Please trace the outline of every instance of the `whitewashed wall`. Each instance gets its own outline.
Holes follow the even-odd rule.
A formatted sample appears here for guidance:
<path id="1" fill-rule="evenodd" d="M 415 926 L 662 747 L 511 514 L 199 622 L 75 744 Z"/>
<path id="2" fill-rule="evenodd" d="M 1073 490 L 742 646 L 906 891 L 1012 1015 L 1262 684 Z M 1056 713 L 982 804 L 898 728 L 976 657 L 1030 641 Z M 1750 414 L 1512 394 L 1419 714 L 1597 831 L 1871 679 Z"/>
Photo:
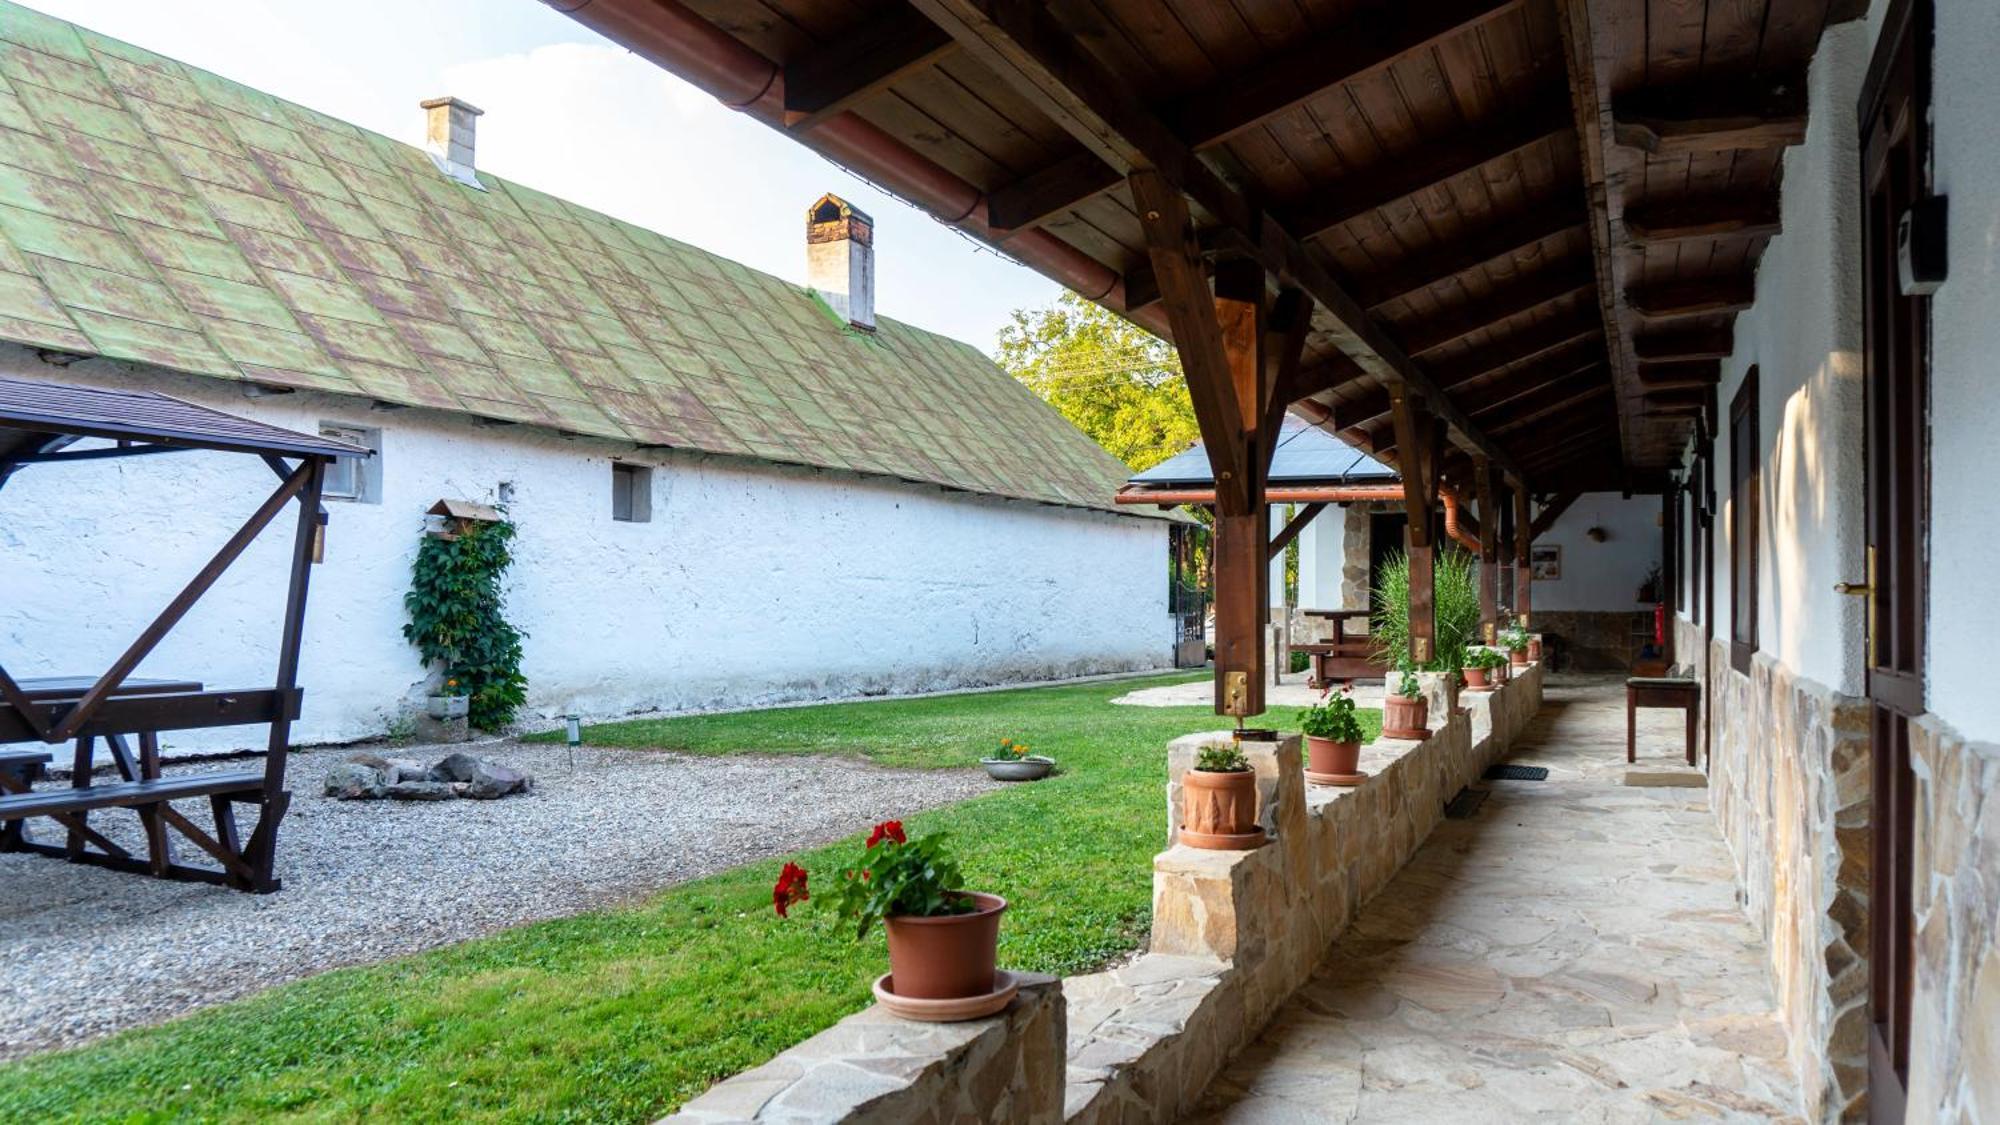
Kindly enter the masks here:
<path id="1" fill-rule="evenodd" d="M 1310 609 L 1345 609 L 1342 590 L 1345 562 L 1346 506 L 1328 506 L 1300 534 L 1300 561 L 1299 606 Z"/>
<path id="2" fill-rule="evenodd" d="M 147 386 L 238 414 L 309 432 L 322 420 L 379 428 L 384 438 L 382 503 L 331 503 L 326 562 L 314 570 L 302 679 L 307 691 L 301 741 L 337 741 L 377 735 L 424 692 L 426 673 L 402 635 L 402 600 L 427 507 L 444 496 L 494 502 L 500 482 L 513 482 L 511 514 L 520 528 L 508 616 L 523 632 L 531 711 L 544 716 L 575 708 L 592 717 L 904 692 L 1171 665 L 1164 522 L 945 492 L 932 487 L 693 455 L 655 456 L 651 522 L 611 520 L 611 455 L 632 457 L 632 447 L 421 410 L 373 411 L 361 400 L 309 393 L 247 399 L 233 385 L 89 360 L 59 372 L 21 351 L 0 351 L 0 372 L 75 382 Z M 0 661 L 19 676 L 101 671 L 277 482 L 255 458 L 198 452 L 72 466 L 23 468 L 0 492 Z M 194 677 L 214 686 L 257 686 L 272 677 L 289 530 L 270 529 L 139 672 Z M 241 731 L 170 737 L 183 751 L 241 745 Z"/>
<path id="3" fill-rule="evenodd" d="M 1661 509 L 1658 496 L 1637 496 L 1627 499 L 1617 493 L 1587 493 L 1576 500 L 1536 542 L 1536 546 L 1557 545 L 1562 549 L 1562 578 L 1533 581 L 1532 604 L 1536 611 L 1637 612 L 1648 608 L 1637 602 L 1637 592 L 1650 568 L 1660 562 L 1662 538 L 1656 518 Z M 1605 532 L 1604 542 L 1593 542 L 1586 533 L 1595 526 Z"/>

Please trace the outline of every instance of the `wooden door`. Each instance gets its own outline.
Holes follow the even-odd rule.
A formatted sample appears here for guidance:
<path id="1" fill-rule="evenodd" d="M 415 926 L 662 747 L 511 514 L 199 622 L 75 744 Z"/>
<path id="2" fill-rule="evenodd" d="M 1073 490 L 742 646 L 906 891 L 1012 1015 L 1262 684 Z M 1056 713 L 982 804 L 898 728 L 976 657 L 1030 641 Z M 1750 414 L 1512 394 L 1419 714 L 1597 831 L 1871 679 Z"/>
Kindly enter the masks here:
<path id="1" fill-rule="evenodd" d="M 1922 0 L 1899 0 L 1890 11 L 1864 90 L 1861 111 L 1863 158 L 1867 578 L 1859 585 L 1868 601 L 1865 669 L 1871 713 L 1873 776 L 1870 966 L 1869 1104 L 1871 1122 L 1902 1122 L 1909 1062 L 1914 930 L 1911 898 L 1913 775 L 1910 765 L 1910 721 L 1925 711 L 1924 634 L 1927 590 L 1929 299 L 1904 294 L 1897 274 L 1897 225 L 1911 204 L 1927 194 L 1930 5 Z"/>

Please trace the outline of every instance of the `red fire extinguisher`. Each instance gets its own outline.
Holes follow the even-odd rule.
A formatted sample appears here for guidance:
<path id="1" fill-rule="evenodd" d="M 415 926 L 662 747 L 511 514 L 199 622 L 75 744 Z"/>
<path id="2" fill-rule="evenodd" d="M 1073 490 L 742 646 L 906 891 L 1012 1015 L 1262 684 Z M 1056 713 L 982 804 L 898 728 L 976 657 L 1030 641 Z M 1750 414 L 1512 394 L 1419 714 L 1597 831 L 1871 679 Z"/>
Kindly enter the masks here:
<path id="1" fill-rule="evenodd" d="M 1654 613 L 1654 627 L 1655 645 L 1664 652 L 1665 620 L 1666 611 L 1664 602 L 1656 602 Z"/>

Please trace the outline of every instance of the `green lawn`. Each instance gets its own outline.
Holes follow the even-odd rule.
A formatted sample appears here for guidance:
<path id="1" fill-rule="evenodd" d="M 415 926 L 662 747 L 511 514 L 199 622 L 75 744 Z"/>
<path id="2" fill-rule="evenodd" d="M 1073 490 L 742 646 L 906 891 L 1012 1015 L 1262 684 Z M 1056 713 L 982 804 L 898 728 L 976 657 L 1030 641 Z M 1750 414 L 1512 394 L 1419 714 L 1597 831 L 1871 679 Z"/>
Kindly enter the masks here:
<path id="1" fill-rule="evenodd" d="M 879 934 L 857 944 L 809 906 L 783 923 L 769 909 L 777 858 L 680 886 L 636 906 L 521 927 L 477 941 L 372 967 L 331 972 L 162 1026 L 0 1068 L 0 1121 L 499 1118 L 546 1121 L 644 1121 L 661 1115 L 719 1078 L 759 1062 L 864 1005 L 885 958 Z M 1221 725 L 1206 708 L 1112 708 L 1107 699 L 1138 686 L 1130 681 L 628 723 L 591 728 L 589 742 L 694 751 L 848 754 L 899 765 L 960 767 L 1001 737 L 1012 736 L 1060 759 L 1063 773 L 909 819 L 913 830 L 954 832 L 969 883 L 1010 897 L 1000 954 L 1006 966 L 1062 974 L 1089 970 L 1134 947 L 1145 934 L 1150 896 L 1149 860 L 1162 843 L 1164 742 L 1179 734 Z M 857 846 L 853 838 L 803 858 L 816 871 Z M 1363 712 L 1372 737 L 1380 713 Z"/>

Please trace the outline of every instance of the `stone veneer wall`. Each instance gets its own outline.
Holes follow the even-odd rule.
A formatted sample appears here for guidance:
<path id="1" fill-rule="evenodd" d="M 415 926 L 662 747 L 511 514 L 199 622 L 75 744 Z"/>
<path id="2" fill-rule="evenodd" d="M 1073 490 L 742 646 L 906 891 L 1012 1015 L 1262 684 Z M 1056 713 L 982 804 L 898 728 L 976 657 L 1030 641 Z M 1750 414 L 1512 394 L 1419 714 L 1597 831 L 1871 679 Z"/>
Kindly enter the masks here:
<path id="1" fill-rule="evenodd" d="M 1727 644 L 1713 642 L 1707 668 L 1701 667 L 1701 630 L 1677 618 L 1677 647 L 1683 660 L 1709 679 L 1703 695 L 1714 722 L 1709 764 L 1711 809 L 1734 858 L 1746 908 L 1769 942 L 1775 990 L 1809 1117 L 1820 1122 L 1852 1119 L 1865 1113 L 1870 779 L 1868 710 L 1864 701 L 1832 691 L 1759 652 L 1747 677 L 1729 667 Z"/>
<path id="2" fill-rule="evenodd" d="M 1645 638 L 1650 638 L 1653 623 L 1651 611 L 1583 611 L 1551 610 L 1535 607 L 1531 614 L 1532 623 L 1538 630 L 1558 637 L 1563 671 L 1628 671 L 1638 657 Z M 1640 630 L 1644 631 L 1644 637 L 1634 636 Z"/>
<path id="3" fill-rule="evenodd" d="M 1179 738 L 1168 747 L 1168 848 L 1154 859 L 1154 929 L 1148 951 L 1122 967 L 1053 983 L 1037 977 L 1007 1011 L 987 1020 L 945 1025 L 908 1024 L 871 1007 L 692 1100 L 671 1120 L 689 1123 L 744 1121 L 826 1122 L 949 1121 L 1128 1123 L 1176 1121 L 1193 1106 L 1224 1063 L 1258 1034 L 1278 1006 L 1303 984 L 1366 901 L 1390 881 L 1442 818 L 1443 804 L 1502 754 L 1541 705 L 1542 671 L 1533 665 L 1496 692 L 1467 694 L 1459 711 L 1434 706 L 1433 734 L 1422 742 L 1384 741 L 1364 747 L 1362 765 L 1371 780 L 1350 790 L 1306 787 L 1298 737 L 1244 746 L 1259 775 L 1262 818 L 1273 839 L 1249 852 L 1205 851 L 1171 844 L 1181 777 L 1198 748 L 1221 732 Z"/>

